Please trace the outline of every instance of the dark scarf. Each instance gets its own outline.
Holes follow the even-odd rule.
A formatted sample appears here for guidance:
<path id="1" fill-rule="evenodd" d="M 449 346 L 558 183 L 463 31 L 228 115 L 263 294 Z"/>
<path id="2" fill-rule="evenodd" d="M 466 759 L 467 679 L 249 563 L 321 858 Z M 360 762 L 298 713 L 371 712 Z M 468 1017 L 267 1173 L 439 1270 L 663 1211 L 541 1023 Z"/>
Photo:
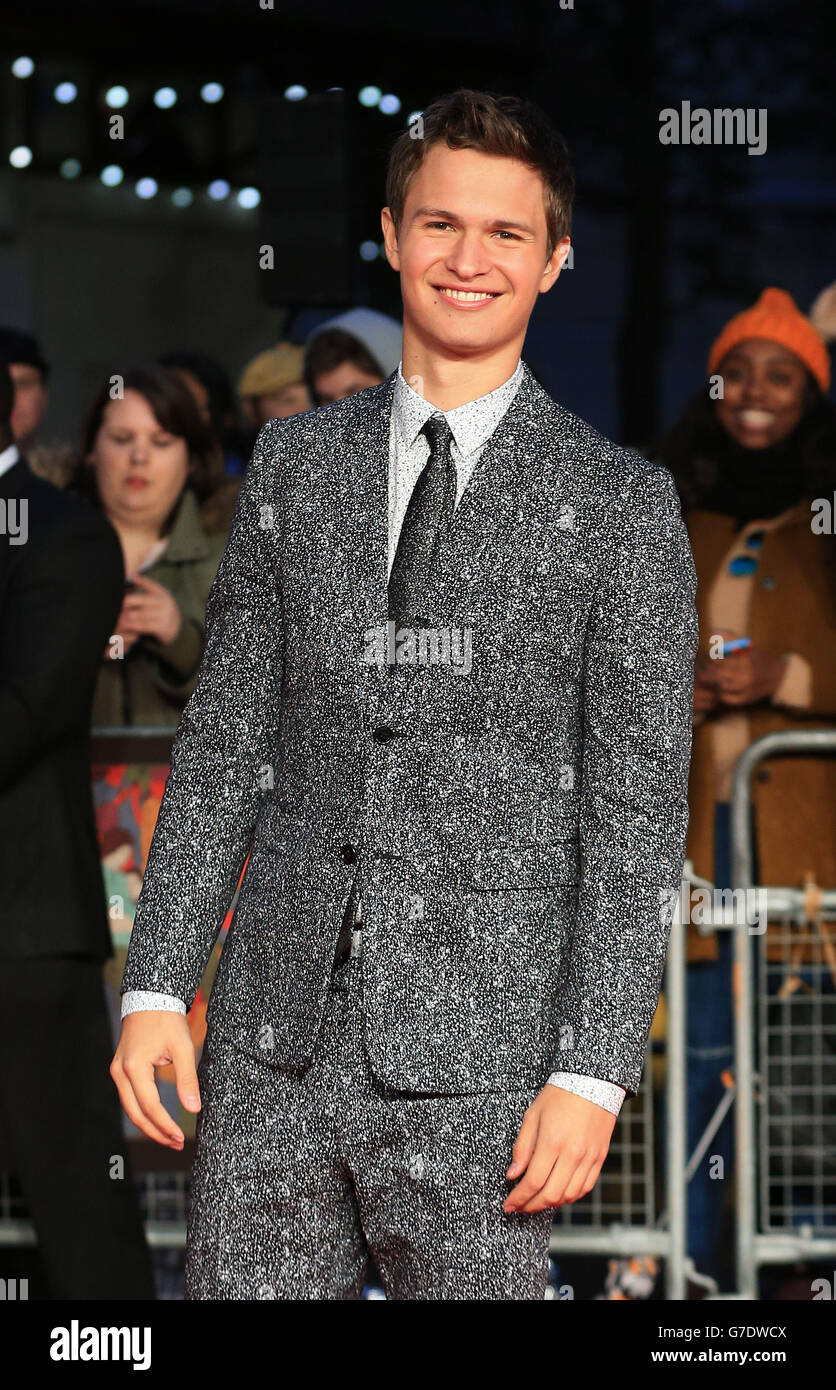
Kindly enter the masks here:
<path id="1" fill-rule="evenodd" d="M 781 441 L 764 449 L 749 449 L 742 446 L 723 430 L 721 439 L 712 451 L 712 462 L 717 469 L 714 481 L 699 503 L 700 508 L 735 517 L 737 530 L 751 520 L 772 518 L 797 502 L 803 494 L 804 484 L 799 465 L 801 456 L 800 434 L 802 421 L 799 426 Z"/>

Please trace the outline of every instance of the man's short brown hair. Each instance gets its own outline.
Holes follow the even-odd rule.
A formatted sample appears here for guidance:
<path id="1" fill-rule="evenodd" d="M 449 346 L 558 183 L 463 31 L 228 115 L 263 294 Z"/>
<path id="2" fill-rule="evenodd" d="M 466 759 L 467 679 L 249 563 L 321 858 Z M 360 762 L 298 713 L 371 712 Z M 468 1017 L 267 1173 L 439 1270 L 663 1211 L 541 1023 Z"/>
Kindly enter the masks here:
<path id="1" fill-rule="evenodd" d="M 398 137 L 390 152 L 386 184 L 386 197 L 396 228 L 399 233 L 409 184 L 432 145 L 444 142 L 452 149 L 471 148 L 484 153 L 517 159 L 540 173 L 543 181 L 549 257 L 557 242 L 570 232 L 575 183 L 566 144 L 539 106 L 521 98 L 466 89 L 459 89 L 435 100 L 421 113 L 420 118 Z"/>

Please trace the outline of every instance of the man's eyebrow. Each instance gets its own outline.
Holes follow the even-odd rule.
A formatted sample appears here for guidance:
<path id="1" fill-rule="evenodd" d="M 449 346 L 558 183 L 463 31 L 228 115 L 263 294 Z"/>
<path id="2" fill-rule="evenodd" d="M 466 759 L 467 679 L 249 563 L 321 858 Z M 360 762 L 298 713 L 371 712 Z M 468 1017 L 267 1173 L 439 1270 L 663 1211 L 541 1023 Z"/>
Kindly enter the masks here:
<path id="1" fill-rule="evenodd" d="M 414 211 L 413 220 L 423 216 L 433 216 L 454 222 L 459 220 L 458 215 L 448 210 L 426 206 L 421 206 Z M 487 219 L 485 224 L 504 229 L 511 229 L 523 231 L 531 235 L 536 235 L 536 231 L 527 224 L 508 219 Z"/>
<path id="2" fill-rule="evenodd" d="M 532 235 L 536 235 L 535 229 L 526 224 L 520 223 L 516 221 L 508 220 L 498 220 L 491 224 L 501 229 L 511 229 L 523 231 Z"/>

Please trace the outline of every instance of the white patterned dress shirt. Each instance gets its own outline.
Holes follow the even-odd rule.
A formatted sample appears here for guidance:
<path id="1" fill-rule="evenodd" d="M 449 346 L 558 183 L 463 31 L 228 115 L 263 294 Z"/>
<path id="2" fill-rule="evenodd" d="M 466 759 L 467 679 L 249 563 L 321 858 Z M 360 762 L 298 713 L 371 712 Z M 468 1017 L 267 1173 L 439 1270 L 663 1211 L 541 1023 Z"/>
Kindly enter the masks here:
<path id="1" fill-rule="evenodd" d="M 17 446 L 12 444 L 0 453 L 0 476 L 13 467 L 18 461 L 20 456 Z"/>

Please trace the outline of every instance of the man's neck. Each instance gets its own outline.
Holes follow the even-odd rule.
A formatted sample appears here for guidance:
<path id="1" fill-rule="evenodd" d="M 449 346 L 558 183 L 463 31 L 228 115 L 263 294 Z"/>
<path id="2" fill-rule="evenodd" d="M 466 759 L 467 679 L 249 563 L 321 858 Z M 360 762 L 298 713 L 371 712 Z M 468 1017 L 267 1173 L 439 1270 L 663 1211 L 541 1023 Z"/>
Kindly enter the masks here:
<path id="1" fill-rule="evenodd" d="M 474 356 L 463 357 L 446 354 L 415 339 L 405 323 L 402 360 L 402 374 L 407 383 L 428 401 L 442 411 L 447 411 L 480 398 L 499 387 L 512 376 L 520 357 L 522 341 L 504 345 L 500 350 L 480 357 Z"/>

